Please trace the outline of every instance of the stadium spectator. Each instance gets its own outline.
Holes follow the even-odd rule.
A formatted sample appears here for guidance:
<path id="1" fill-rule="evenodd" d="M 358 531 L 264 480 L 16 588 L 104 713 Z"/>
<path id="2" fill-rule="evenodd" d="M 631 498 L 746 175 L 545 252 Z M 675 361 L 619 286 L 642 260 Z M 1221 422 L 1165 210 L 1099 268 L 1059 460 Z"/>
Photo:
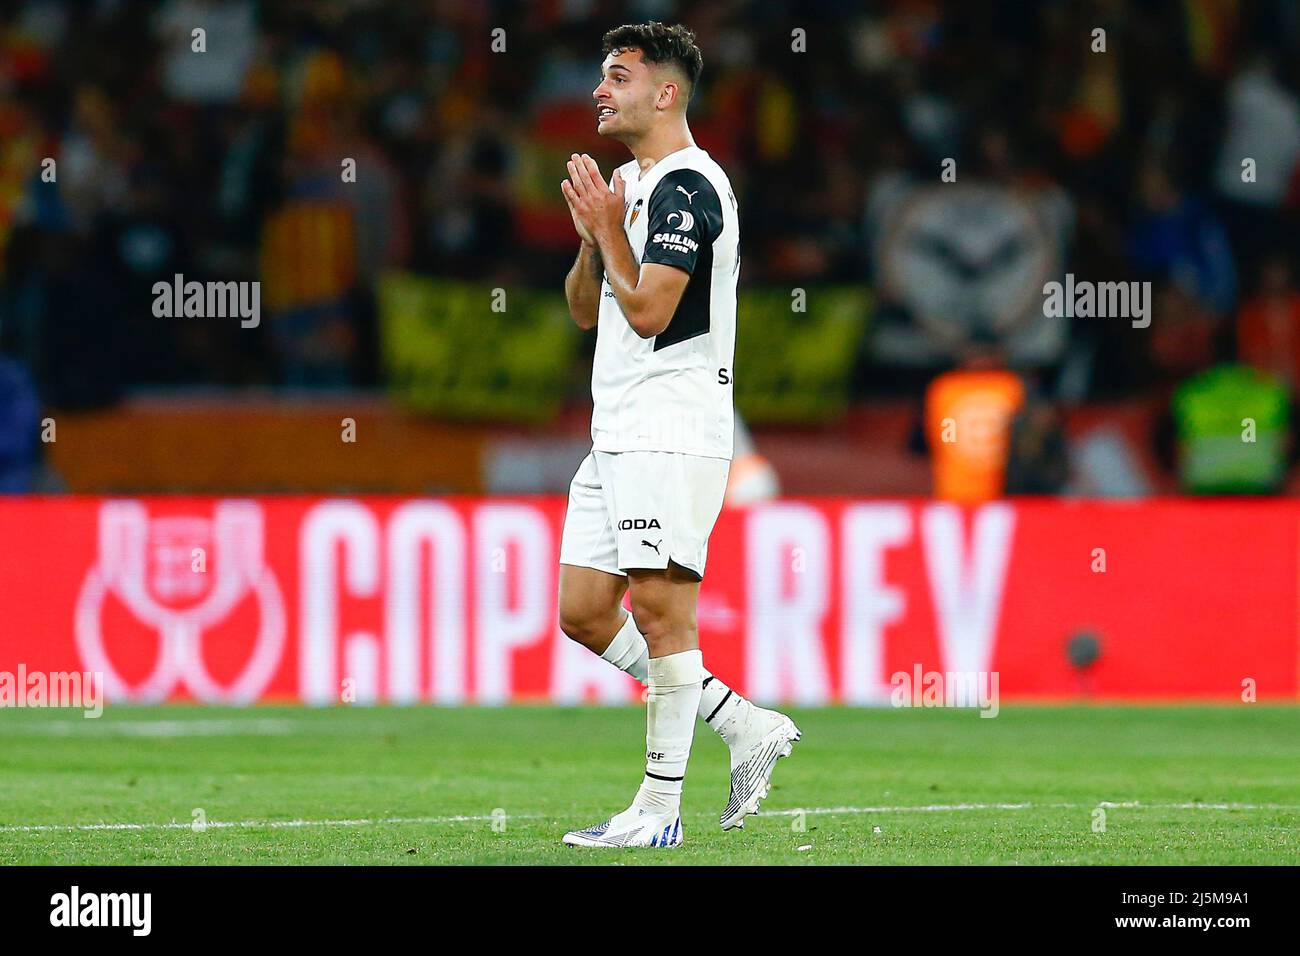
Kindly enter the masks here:
<path id="1" fill-rule="evenodd" d="M 39 401 L 30 378 L 24 369 L 13 361 L 0 356 L 0 493 L 22 493 L 34 490 L 39 458 L 38 430 L 40 411 Z"/>
<path id="2" fill-rule="evenodd" d="M 1242 306 L 1237 327 L 1237 346 L 1239 359 L 1259 370 L 1273 375 L 1286 386 L 1293 397 L 1300 395 L 1300 290 L 1296 289 L 1292 266 L 1286 253 L 1278 252 L 1271 255 L 1260 270 L 1259 286 L 1255 295 Z"/>
<path id="3" fill-rule="evenodd" d="M 269 313 L 270 331 L 278 353 L 285 382 L 292 387 L 339 388 L 350 384 L 358 339 L 352 311 L 361 265 L 361 243 L 342 163 L 347 154 L 344 116 L 347 79 L 343 62 L 331 52 L 314 52 L 305 58 L 291 94 L 297 103 L 291 119 L 286 152 L 284 201 L 270 213 L 263 227 L 261 256 L 262 304 Z"/>
<path id="4" fill-rule="evenodd" d="M 1070 478 L 1069 458 L 1063 418 L 1058 407 L 1040 395 L 1030 394 L 1011 424 L 1005 483 L 1005 495 L 1055 495 L 1065 491 Z"/>
<path id="5" fill-rule="evenodd" d="M 1236 278 L 1231 249 L 1225 232 L 1208 206 L 1187 195 L 1177 186 L 1160 158 L 1148 155 L 1139 168 L 1137 214 L 1128 237 L 1129 257 L 1142 279 L 1172 279 L 1206 310 L 1220 316 L 1228 314 L 1235 305 Z"/>
<path id="6" fill-rule="evenodd" d="M 1275 57 L 1262 51 L 1250 59 L 1232 81 L 1227 92 L 1227 123 L 1215 169 L 1215 181 L 1224 209 L 1238 263 L 1244 269 L 1261 260 L 1267 251 L 1287 242 L 1295 233 L 1293 209 L 1290 224 L 1285 209 L 1292 195 L 1300 162 L 1300 98 L 1287 82 Z"/>
<path id="7" fill-rule="evenodd" d="M 1161 281 L 1152 286 L 1152 322 L 1143 341 L 1147 348 L 1150 366 L 1147 378 L 1149 384 L 1164 387 L 1211 367 L 1218 356 L 1219 339 L 1221 328 L 1220 318 L 1177 281 Z"/>
<path id="8" fill-rule="evenodd" d="M 976 336 L 965 346 L 961 367 L 937 376 L 926 390 L 924 406 L 924 436 L 931 456 L 935 496 L 943 499 L 971 503 L 994 499 L 1004 494 L 1012 421 L 1025 402 L 1025 388 L 1020 376 L 1006 368 L 1001 350 L 990 336 Z"/>
<path id="9" fill-rule="evenodd" d="M 158 9 L 153 21 L 153 29 L 163 48 L 163 86 L 168 96 L 178 101 L 205 104 L 228 104 L 234 102 L 243 91 L 245 79 L 257 53 L 256 9 L 253 0 L 167 0 Z M 196 29 L 204 30 L 201 50 L 194 49 L 198 39 L 193 35 Z"/>
<path id="10" fill-rule="evenodd" d="M 488 105 L 485 118 L 468 120 L 448 137 L 438 161 L 431 167 L 423 186 L 423 206 L 429 222 L 425 238 L 428 262 L 437 263 L 437 269 L 465 278 L 484 278 L 496 275 L 511 262 L 500 255 L 510 244 L 515 220 L 510 180 L 514 160 L 513 149 L 503 136 L 503 118 L 498 110 Z"/>
<path id="11" fill-rule="evenodd" d="M 1174 391 L 1167 416 L 1159 425 L 1158 446 L 1167 465 L 1175 465 L 1181 489 L 1189 494 L 1271 494 L 1282 490 L 1294 450 L 1292 410 L 1285 388 L 1270 376 L 1244 365 L 1222 364 L 1186 380 Z"/>

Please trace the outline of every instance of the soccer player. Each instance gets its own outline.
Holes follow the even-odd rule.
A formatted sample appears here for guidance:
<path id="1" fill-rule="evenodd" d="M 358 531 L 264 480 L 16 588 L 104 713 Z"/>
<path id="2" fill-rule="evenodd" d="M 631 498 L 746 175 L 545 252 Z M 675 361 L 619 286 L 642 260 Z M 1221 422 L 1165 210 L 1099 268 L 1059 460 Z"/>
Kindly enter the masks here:
<path id="1" fill-rule="evenodd" d="M 564 844 L 593 847 L 674 846 L 681 844 L 680 800 L 697 714 L 722 736 L 731 751 L 731 795 L 720 821 L 724 830 L 741 825 L 768 793 L 773 767 L 801 735 L 788 716 L 753 705 L 704 669 L 696 625 L 696 608 L 710 534 L 723 503 L 733 445 L 732 395 L 739 232 L 736 202 L 724 171 L 693 140 L 685 114 L 703 63 L 690 30 L 653 23 L 618 27 L 604 35 L 601 81 L 594 91 L 598 132 L 626 144 L 635 158 L 616 169 L 608 184 L 590 156 L 573 154 L 562 189 L 582 245 L 564 286 L 571 314 L 580 329 L 598 328 L 593 375 L 592 449 L 573 478 L 560 551 L 559 623 L 567 635 L 649 686 L 645 776 L 630 806 L 599 825 L 565 834 Z M 623 596 L 630 593 L 631 615 L 623 612 Z"/>

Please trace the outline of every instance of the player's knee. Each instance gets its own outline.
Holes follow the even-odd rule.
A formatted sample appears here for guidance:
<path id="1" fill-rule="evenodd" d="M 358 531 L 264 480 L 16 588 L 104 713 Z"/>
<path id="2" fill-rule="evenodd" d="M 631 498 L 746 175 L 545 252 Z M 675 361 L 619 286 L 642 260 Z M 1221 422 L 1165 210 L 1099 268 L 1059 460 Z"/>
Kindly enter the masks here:
<path id="1" fill-rule="evenodd" d="M 638 629 L 645 638 L 652 657 L 660 655 L 655 652 L 659 648 L 676 644 L 686 630 L 690 629 L 691 622 L 685 620 L 671 608 L 655 602 L 638 601 L 634 598 L 632 602 L 632 613 Z"/>

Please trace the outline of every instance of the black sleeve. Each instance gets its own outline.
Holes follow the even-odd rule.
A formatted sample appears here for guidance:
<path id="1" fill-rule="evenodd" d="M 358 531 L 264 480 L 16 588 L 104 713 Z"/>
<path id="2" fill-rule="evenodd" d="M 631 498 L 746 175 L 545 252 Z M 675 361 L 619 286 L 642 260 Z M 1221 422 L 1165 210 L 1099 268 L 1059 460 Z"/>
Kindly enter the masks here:
<path id="1" fill-rule="evenodd" d="M 715 189 L 701 173 L 692 169 L 677 169 L 666 174 L 655 187 L 649 202 L 647 233 L 642 262 L 671 265 L 693 274 L 702 254 L 711 263 L 711 245 L 721 233 L 723 225 L 721 204 Z"/>

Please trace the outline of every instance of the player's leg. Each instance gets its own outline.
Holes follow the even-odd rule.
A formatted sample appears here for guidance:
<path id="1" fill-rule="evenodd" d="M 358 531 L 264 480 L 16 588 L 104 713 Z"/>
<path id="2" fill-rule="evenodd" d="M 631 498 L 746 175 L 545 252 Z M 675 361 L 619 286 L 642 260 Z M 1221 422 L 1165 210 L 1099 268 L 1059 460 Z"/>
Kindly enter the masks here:
<path id="1" fill-rule="evenodd" d="M 647 652 L 644 641 L 622 604 L 627 588 L 627 576 L 619 569 L 615 537 L 609 505 L 593 455 L 588 455 L 581 464 L 571 484 L 560 550 L 559 597 L 559 623 L 563 633 L 642 682 L 647 680 Z"/>
<path id="2" fill-rule="evenodd" d="M 657 716 L 654 710 L 657 699 L 655 673 L 665 664 L 678 660 L 695 660 L 685 655 L 698 647 L 696 612 L 700 579 L 673 562 L 665 572 L 628 570 L 633 616 L 649 647 L 651 682 L 646 775 L 635 803 L 665 813 L 679 804 L 682 784 L 673 777 L 683 777 L 691 741 L 667 709 Z M 789 754 L 802 733 L 790 718 L 778 711 L 762 708 L 726 689 L 723 701 L 706 714 L 708 708 L 700 705 L 708 676 L 699 657 L 702 679 L 697 705 L 701 716 L 715 718 L 721 707 L 730 705 L 727 718 L 715 726 L 730 749 L 731 785 L 728 803 L 719 820 L 723 830 L 744 826 L 745 817 L 756 812 L 769 793 L 771 777 L 777 760 Z M 672 696 L 669 705 L 686 697 Z"/>
<path id="3" fill-rule="evenodd" d="M 585 557 L 577 563 L 623 569 L 642 582 L 632 615 L 627 616 L 612 639 L 605 643 L 614 621 L 599 616 L 609 604 L 602 600 L 584 614 L 581 602 L 574 600 L 567 633 L 652 688 L 656 699 L 655 714 L 673 712 L 682 700 L 694 699 L 697 714 L 725 739 L 731 752 L 732 793 L 721 821 L 724 829 L 740 825 L 766 795 L 776 758 L 787 754 L 800 732 L 786 716 L 754 706 L 703 668 L 698 649 L 695 610 L 711 530 L 720 511 L 726 484 L 727 464 L 723 461 L 660 453 L 593 454 L 590 485 L 601 489 L 610 523 L 601 532 L 598 543 L 561 549 Z M 680 823 L 665 809 L 662 831 L 647 838 L 648 828 L 639 824 L 646 808 L 634 805 L 603 824 L 565 835 L 566 844 L 588 846 L 614 846 L 653 840 L 652 845 L 675 845 L 680 842 Z M 575 478 L 565 530 L 565 541 L 581 539 L 572 516 L 582 511 L 582 500 L 575 501 L 583 471 Z M 638 796 L 665 807 L 680 790 L 680 781 L 647 779 L 662 784 L 678 783 L 657 796 L 648 786 Z M 680 730 L 669 716 L 651 721 L 648 713 L 648 737 L 664 733 L 677 740 Z M 636 621 L 653 634 L 658 658 L 672 658 L 650 667 L 652 652 Z M 700 684 L 688 698 L 668 688 L 692 683 L 697 662 Z M 610 535 L 615 536 L 617 555 L 609 555 Z M 647 754 L 664 754 L 669 751 L 652 745 Z M 675 707 L 659 707 L 660 696 L 674 703 Z M 657 771 L 647 768 L 661 777 L 685 776 Z M 599 619 L 599 624 L 586 624 L 582 618 Z"/>
<path id="4" fill-rule="evenodd" d="M 649 647 L 634 615 L 626 612 L 621 605 L 629 584 L 627 577 L 576 565 L 560 564 L 559 623 L 564 634 L 645 685 L 649 684 Z M 751 726 L 752 704 L 705 668 L 702 672 L 702 694 L 695 713 L 730 745 L 744 742 L 745 731 Z"/>
<path id="5" fill-rule="evenodd" d="M 623 625 L 626 614 L 621 605 L 628 583 L 625 574 L 619 569 L 615 537 L 607 499 L 593 453 L 589 455 L 581 463 L 571 483 L 560 548 L 558 617 L 561 630 L 570 638 L 599 654 L 607 650 Z"/>
<path id="6" fill-rule="evenodd" d="M 644 685 L 648 684 L 649 647 L 634 618 L 621 607 L 627 587 L 627 577 L 562 563 L 560 570 L 559 605 L 560 628 L 566 636 L 597 654 Z M 697 712 L 699 717 L 729 744 L 734 740 L 739 725 L 736 719 L 742 715 L 749 701 L 705 668 L 701 700 Z"/>
<path id="7" fill-rule="evenodd" d="M 562 563 L 560 567 L 558 610 L 560 628 L 566 636 L 602 657 L 614 644 L 629 616 L 621 605 L 628 586 L 627 576 L 591 568 Z"/>
<path id="8" fill-rule="evenodd" d="M 598 826 L 565 834 L 564 843 L 581 846 L 676 846 L 682 842 L 680 811 L 681 794 L 694 733 L 703 676 L 702 662 L 695 622 L 699 577 L 671 563 L 666 569 L 628 570 L 633 621 L 649 650 L 645 773 L 632 805 Z"/>
<path id="9" fill-rule="evenodd" d="M 594 452 L 582 462 L 571 484 L 560 552 L 559 621 L 562 632 L 645 685 L 648 681 L 648 647 L 632 616 L 621 607 L 628 581 L 619 564 L 613 520 L 611 516 L 612 497 L 605 492 Z M 732 717 L 739 713 L 744 700 L 719 679 L 705 671 L 704 688 L 698 714 L 727 740 Z"/>
<path id="10" fill-rule="evenodd" d="M 704 675 L 696 622 L 699 577 L 672 562 L 663 570 L 629 570 L 630 600 L 634 620 L 649 648 L 648 673 L 647 745 L 645 775 L 632 806 L 663 816 L 678 817 L 682 790 L 692 743 Z"/>
<path id="11" fill-rule="evenodd" d="M 600 825 L 565 834 L 564 843 L 581 846 L 675 846 L 681 843 L 680 799 L 704 677 L 695 624 L 695 603 L 700 575 L 669 564 L 675 527 L 680 520 L 681 498 L 687 494 L 672 471 L 674 456 L 650 453 L 594 454 L 597 474 L 616 539 L 616 567 L 628 574 L 632 611 L 605 652 L 622 640 L 635 650 L 635 665 L 644 669 L 648 692 L 646 766 L 642 784 L 630 806 Z M 591 634 L 586 646 L 597 648 L 601 638 Z M 642 645 L 645 649 L 644 664 L 640 661 Z"/>
<path id="12" fill-rule="evenodd" d="M 791 753 L 794 742 L 800 738 L 800 731 L 791 719 L 778 711 L 757 707 L 705 670 L 699 700 L 699 715 L 722 736 L 730 751 L 731 787 L 728 803 L 719 820 L 723 829 L 742 826 L 746 816 L 758 812 L 759 804 L 769 794 L 771 777 L 778 759 Z M 665 474 L 656 474 L 656 465 L 631 458 L 638 472 L 655 474 L 658 486 L 675 490 L 666 511 L 672 516 L 671 527 L 664 528 L 664 555 L 698 582 L 704 575 L 710 535 L 723 504 L 728 474 L 726 461 L 686 455 L 649 456 L 666 460 Z M 635 533 L 629 536 L 621 532 L 618 537 L 620 561 L 631 577 L 635 614 L 637 585 L 642 580 L 630 569 L 636 562 L 627 555 L 638 542 L 644 550 L 645 540 Z M 689 620 L 675 625 L 698 647 L 695 617 L 699 583 L 689 591 Z M 651 614 L 640 629 L 657 627 Z M 649 653 L 652 660 L 660 655 L 652 640 Z M 638 552 L 639 563 L 649 563 L 647 558 Z M 661 649 L 668 652 L 672 645 L 666 643 Z"/>
<path id="13" fill-rule="evenodd" d="M 638 670 L 645 681 L 648 667 L 643 650 L 645 643 L 621 602 L 629 584 L 619 566 L 613 527 L 612 497 L 605 487 L 593 453 L 582 462 L 571 484 L 560 553 L 559 620 L 563 633 L 625 670 Z M 641 810 L 632 807 L 596 826 L 566 833 L 562 842 L 571 846 L 612 847 L 680 844 L 680 821 L 660 823 L 658 817 L 643 822 Z M 632 660 L 621 659 L 624 651 L 630 652 Z"/>

